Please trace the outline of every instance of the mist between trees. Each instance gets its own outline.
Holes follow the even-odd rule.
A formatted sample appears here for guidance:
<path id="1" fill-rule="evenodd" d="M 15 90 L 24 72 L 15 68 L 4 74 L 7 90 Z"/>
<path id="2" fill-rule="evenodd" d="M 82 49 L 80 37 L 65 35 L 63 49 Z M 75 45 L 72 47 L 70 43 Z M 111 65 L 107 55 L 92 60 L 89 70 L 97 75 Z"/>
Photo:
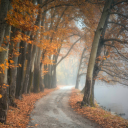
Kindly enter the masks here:
<path id="1" fill-rule="evenodd" d="M 57 83 L 57 79 L 56 75 L 57 71 L 57 66 L 63 63 L 65 66 L 64 71 L 60 74 L 67 79 L 70 77 L 73 84 L 76 83 L 76 89 L 79 85 L 79 80 L 81 76 L 86 74 L 86 80 L 84 92 L 84 97 L 82 103 L 84 105 L 94 106 L 94 87 L 96 79 L 102 80 L 106 82 L 118 82 L 127 86 L 128 80 L 127 74 L 128 66 L 127 68 L 128 56 L 127 50 L 128 46 L 128 30 L 127 26 L 128 18 L 128 4 L 127 0 L 89 0 L 18 0 L 0 0 L 0 122 L 5 123 L 8 108 L 8 104 L 16 107 L 14 100 L 16 98 L 21 99 L 23 93 L 26 94 L 32 92 L 37 93 L 44 90 L 44 88 L 55 88 Z M 69 62 L 63 62 L 63 59 L 72 57 Z M 81 27 L 79 27 L 79 23 L 81 23 Z M 59 68 L 64 68 L 60 66 Z"/>

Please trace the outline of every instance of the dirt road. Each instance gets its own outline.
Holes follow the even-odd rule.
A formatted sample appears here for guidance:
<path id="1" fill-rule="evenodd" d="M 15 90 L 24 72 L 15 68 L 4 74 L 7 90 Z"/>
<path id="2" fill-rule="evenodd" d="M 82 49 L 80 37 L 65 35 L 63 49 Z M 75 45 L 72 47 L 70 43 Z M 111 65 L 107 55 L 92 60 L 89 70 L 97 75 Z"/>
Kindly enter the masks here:
<path id="1" fill-rule="evenodd" d="M 71 92 L 71 90 L 72 86 L 68 86 L 64 87 L 60 88 L 62 89 L 57 90 L 42 98 L 38 101 L 37 101 L 35 105 L 35 108 L 32 112 L 30 116 L 30 120 L 29 124 L 27 128 L 28 128 L 31 126 L 35 127 L 36 128 L 97 128 L 98 126 L 90 121 L 84 118 L 80 115 L 73 111 L 70 107 L 68 103 L 69 95 Z"/>

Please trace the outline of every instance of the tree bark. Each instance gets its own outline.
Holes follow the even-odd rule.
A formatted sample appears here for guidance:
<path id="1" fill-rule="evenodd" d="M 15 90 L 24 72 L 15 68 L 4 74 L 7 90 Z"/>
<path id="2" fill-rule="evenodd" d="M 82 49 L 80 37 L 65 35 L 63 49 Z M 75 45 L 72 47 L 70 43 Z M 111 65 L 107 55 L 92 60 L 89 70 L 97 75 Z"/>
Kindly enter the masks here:
<path id="1" fill-rule="evenodd" d="M 0 47 L 3 42 L 5 31 L 7 25 L 5 19 L 6 18 L 9 7 L 10 3 L 9 0 L 1 0 L 0 9 Z"/>
<path id="2" fill-rule="evenodd" d="M 4 70 L 0 67 L 0 71 L 3 71 L 0 74 L 0 93 L 2 96 L 0 99 L 0 122 L 2 123 L 6 123 L 6 119 L 8 107 L 8 94 L 6 86 L 8 81 L 7 78 L 8 80 L 7 70 L 8 66 L 6 63 L 8 63 L 8 51 L 9 43 L 7 37 L 8 36 L 10 40 L 10 38 L 11 26 L 6 23 L 5 19 L 7 15 L 8 10 L 11 9 L 11 5 L 9 0 L 1 0 L 0 9 L 0 50 L 1 48 L 0 53 L 0 64 L 4 64 L 4 66 L 7 66 Z M 5 46 L 1 47 L 1 45 L 2 44 Z M 4 39 L 5 37 L 5 41 Z M 3 49 L 4 47 L 4 51 Z"/>
<path id="3" fill-rule="evenodd" d="M 95 64 L 96 56 L 97 52 L 100 39 L 101 34 L 105 23 L 107 17 L 109 13 L 109 10 L 111 6 L 112 2 L 112 0 L 106 0 L 103 11 L 101 17 L 101 18 L 96 31 L 95 34 L 92 46 L 90 57 L 88 65 L 87 73 L 86 78 L 85 88 L 84 95 L 82 103 L 83 104 L 91 106 L 94 106 L 94 93 L 93 95 L 94 90 L 92 89 L 94 89 L 93 85 L 94 87 L 93 82 L 93 73 Z"/>
<path id="4" fill-rule="evenodd" d="M 48 67 L 48 73 L 44 75 L 44 82 L 45 88 L 51 88 L 50 84 L 51 78 L 49 66 L 50 65 L 46 66 L 48 65 L 44 65 L 44 67 L 45 71 Z"/>
<path id="5" fill-rule="evenodd" d="M 9 90 L 9 105 L 14 106 L 12 107 L 16 107 L 16 104 L 14 103 L 16 88 L 16 83 L 17 71 L 17 67 L 15 67 L 13 68 L 9 68 L 8 71 L 8 76 Z M 17 52 L 19 52 L 19 43 L 15 44 L 13 44 L 15 43 L 11 41 L 11 45 L 9 45 L 9 55 L 13 58 L 11 59 L 15 62 L 13 64 L 16 66 L 17 66 L 18 62 L 18 56 L 13 53 L 13 49 L 17 49 Z M 12 26 L 12 30 L 10 30 L 14 32 L 11 34 L 11 38 L 15 36 L 16 33 L 15 33 L 17 29 L 13 27 Z"/>
<path id="6" fill-rule="evenodd" d="M 56 88 L 57 84 L 56 86 L 57 83 L 56 72 L 56 65 L 53 65 L 52 68 L 52 88 Z"/>
<path id="7" fill-rule="evenodd" d="M 7 76 L 8 78 L 7 74 L 7 70 L 8 66 L 6 63 L 8 63 L 8 51 L 9 43 L 7 39 L 6 40 L 6 36 L 9 36 L 10 37 L 11 26 L 9 25 L 8 24 L 5 30 L 5 36 L 4 34 L 5 38 L 6 44 L 3 48 L 4 48 L 4 50 L 0 50 L 0 64 L 4 64 L 4 66 L 7 66 L 7 67 L 4 68 L 6 69 L 2 69 L 0 66 L 0 72 L 1 70 L 0 77 L 0 93 L 2 96 L 2 98 L 0 98 L 0 122 L 2 123 L 6 123 L 6 119 L 8 107 L 8 95 L 6 85 L 8 85 L 7 81 L 8 82 L 7 78 L 8 80 Z"/>
<path id="8" fill-rule="evenodd" d="M 28 44 L 28 52 L 26 56 L 27 61 L 27 65 L 25 77 L 23 87 L 23 93 L 25 93 L 26 95 L 28 86 L 29 81 L 29 77 L 31 66 L 30 66 L 32 62 L 32 44 Z"/>
<path id="9" fill-rule="evenodd" d="M 43 67 L 43 65 L 41 61 L 40 66 L 40 83 L 39 88 L 40 86 L 40 91 L 43 92 L 44 90 L 44 79 L 42 78 L 43 76 L 42 77 L 43 73 L 42 75 Z"/>
<path id="10" fill-rule="evenodd" d="M 80 71 L 80 70 L 82 62 L 83 57 L 86 50 L 85 47 L 82 53 L 79 66 L 77 75 L 75 88 L 78 89 L 79 88 L 79 84 L 80 74 L 79 75 Z"/>
<path id="11" fill-rule="evenodd" d="M 35 61 L 34 70 L 34 79 L 33 92 L 38 93 L 39 92 L 40 82 L 40 62 L 41 54 L 41 50 L 42 49 L 38 48 L 38 52 L 36 58 L 38 59 Z"/>
<path id="12" fill-rule="evenodd" d="M 31 94 L 30 93 L 32 89 L 33 80 L 34 72 L 31 68 L 30 72 L 30 76 L 28 85 L 27 92 L 27 93 Z"/>
<path id="13" fill-rule="evenodd" d="M 16 92 L 15 97 L 19 99 L 23 98 L 21 97 L 22 93 L 23 86 L 24 76 L 24 69 L 26 57 L 26 42 L 21 41 L 20 45 L 20 49 L 19 53 L 20 53 L 18 60 L 18 64 L 22 64 L 20 65 L 22 66 L 18 67 L 17 73 L 16 88 Z"/>

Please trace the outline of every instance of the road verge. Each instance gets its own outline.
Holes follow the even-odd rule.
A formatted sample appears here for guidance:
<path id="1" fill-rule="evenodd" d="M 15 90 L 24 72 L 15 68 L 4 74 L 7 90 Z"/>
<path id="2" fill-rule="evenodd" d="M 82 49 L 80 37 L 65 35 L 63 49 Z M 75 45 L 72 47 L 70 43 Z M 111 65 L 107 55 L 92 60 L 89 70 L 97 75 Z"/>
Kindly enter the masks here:
<path id="1" fill-rule="evenodd" d="M 39 99 L 53 91 L 58 89 L 58 86 L 57 88 L 51 89 L 44 89 L 44 92 L 36 93 L 25 94 L 21 95 L 23 96 L 22 100 L 15 99 L 15 103 L 17 104 L 17 108 L 16 108 L 9 106 L 9 109 L 7 115 L 7 123 L 5 124 L 0 124 L 0 128 L 26 128 L 27 125 L 29 121 L 29 115 L 33 109 L 34 107 L 35 102 Z M 38 125 L 37 123 L 36 125 Z"/>
<path id="2" fill-rule="evenodd" d="M 70 97 L 69 102 L 70 105 L 74 110 L 75 111 L 83 116 L 83 117 L 88 118 L 88 119 L 93 121 L 98 124 L 102 127 L 105 128 L 128 128 L 128 120 L 122 118 L 118 116 L 113 115 L 109 112 L 104 110 L 97 105 L 95 106 L 97 107 L 91 107 L 87 106 L 81 107 L 81 102 L 83 98 L 83 93 L 82 95 L 78 89 L 74 89 L 73 87 Z"/>

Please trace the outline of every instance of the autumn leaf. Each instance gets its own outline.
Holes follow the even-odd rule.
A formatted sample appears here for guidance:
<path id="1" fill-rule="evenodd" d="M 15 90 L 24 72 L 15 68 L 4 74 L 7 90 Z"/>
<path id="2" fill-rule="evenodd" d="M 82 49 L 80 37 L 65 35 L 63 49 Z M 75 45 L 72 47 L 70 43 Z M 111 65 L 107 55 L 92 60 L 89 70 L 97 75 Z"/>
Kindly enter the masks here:
<path id="1" fill-rule="evenodd" d="M 11 65 L 13 63 L 15 62 L 12 60 L 10 60 Z"/>
<path id="2" fill-rule="evenodd" d="M 38 99 L 39 99 L 51 92 L 57 89 L 59 88 L 57 88 L 55 89 L 44 89 L 44 92 L 41 92 L 36 94 L 32 93 L 29 95 L 21 95 L 23 96 L 22 100 L 16 99 L 15 98 L 15 103 L 16 103 L 18 107 L 16 108 L 9 106 L 9 108 L 7 116 L 7 124 L 9 125 L 4 124 L 0 124 L 0 128 L 26 128 L 29 121 L 29 116 L 28 116 L 33 109 L 34 108 L 34 104 L 37 100 Z M 37 126 L 40 124 L 35 124 L 35 126 Z M 35 127 L 33 126 L 27 126 L 30 127 Z M 0 97 L 2 96 L 0 93 Z M 11 126 L 13 127 L 10 127 Z"/>
<path id="3" fill-rule="evenodd" d="M 38 126 L 40 124 L 35 124 L 35 126 Z"/>
<path id="4" fill-rule="evenodd" d="M 22 67 L 21 63 L 20 65 L 19 63 L 19 67 Z"/>
<path id="5" fill-rule="evenodd" d="M 2 98 L 2 95 L 0 93 L 0 98 Z"/>
<path id="6" fill-rule="evenodd" d="M 128 125 L 128 121 L 118 116 L 115 116 L 110 113 L 111 112 L 106 111 L 101 108 L 100 108 L 98 104 L 95 105 L 95 109 L 94 107 L 82 107 L 81 109 L 81 101 L 83 100 L 83 96 L 80 92 L 80 91 L 76 89 L 72 89 L 72 91 L 69 101 L 70 106 L 78 113 L 87 118 L 94 121 L 95 122 L 104 128 L 114 128 L 118 127 L 119 128 L 126 128 Z"/>
<path id="7" fill-rule="evenodd" d="M 3 50 L 7 50 L 2 47 L 0 47 L 0 52 L 5 51 Z"/>

